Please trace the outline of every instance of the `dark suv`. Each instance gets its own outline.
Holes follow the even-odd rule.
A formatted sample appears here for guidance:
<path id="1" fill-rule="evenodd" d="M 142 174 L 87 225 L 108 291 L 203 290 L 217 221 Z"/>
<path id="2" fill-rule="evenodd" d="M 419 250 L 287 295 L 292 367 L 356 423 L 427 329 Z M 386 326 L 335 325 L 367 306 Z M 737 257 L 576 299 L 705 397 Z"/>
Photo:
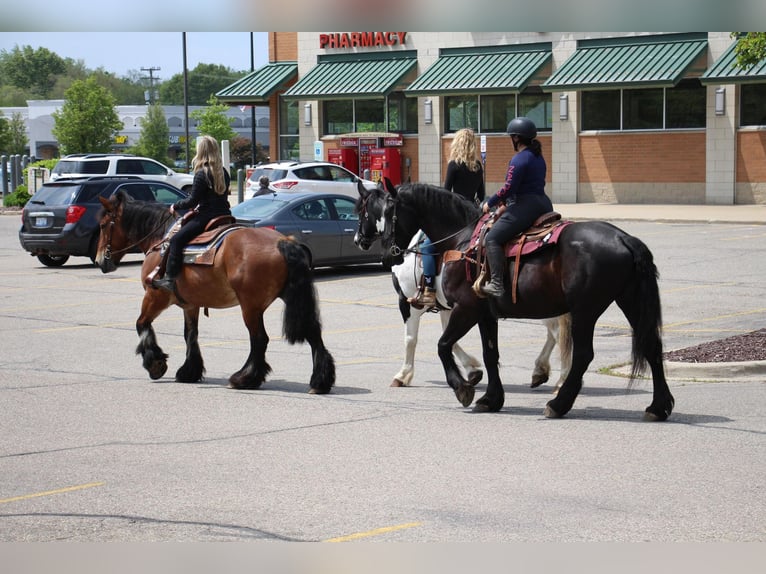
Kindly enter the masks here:
<path id="1" fill-rule="evenodd" d="M 95 259 L 99 235 L 97 216 L 101 207 L 98 196 L 106 198 L 122 188 L 134 199 L 159 202 L 169 205 L 187 196 L 184 192 L 166 183 L 133 177 L 112 177 L 108 176 L 64 179 L 44 184 L 29 200 L 22 212 L 22 225 L 19 231 L 19 239 L 22 247 L 46 266 L 53 267 L 61 266 L 72 256 L 86 256 Z"/>

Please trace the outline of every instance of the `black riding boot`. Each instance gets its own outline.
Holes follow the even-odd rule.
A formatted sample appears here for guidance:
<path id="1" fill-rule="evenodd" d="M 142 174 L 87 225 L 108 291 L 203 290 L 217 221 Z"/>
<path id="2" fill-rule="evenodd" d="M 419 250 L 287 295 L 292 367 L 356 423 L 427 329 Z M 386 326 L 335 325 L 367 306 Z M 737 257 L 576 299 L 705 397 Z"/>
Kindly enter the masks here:
<path id="1" fill-rule="evenodd" d="M 164 277 L 160 279 L 156 279 L 151 283 L 154 288 L 166 290 L 170 292 L 175 292 L 175 287 L 176 279 L 180 271 L 181 265 L 181 257 L 171 252 L 169 253 Z"/>
<path id="2" fill-rule="evenodd" d="M 497 297 L 501 297 L 505 293 L 504 279 L 506 260 L 504 246 L 493 242 L 487 242 L 486 246 L 487 258 L 489 263 L 491 275 L 490 282 L 486 284 L 482 287 L 482 291 L 485 295 Z"/>

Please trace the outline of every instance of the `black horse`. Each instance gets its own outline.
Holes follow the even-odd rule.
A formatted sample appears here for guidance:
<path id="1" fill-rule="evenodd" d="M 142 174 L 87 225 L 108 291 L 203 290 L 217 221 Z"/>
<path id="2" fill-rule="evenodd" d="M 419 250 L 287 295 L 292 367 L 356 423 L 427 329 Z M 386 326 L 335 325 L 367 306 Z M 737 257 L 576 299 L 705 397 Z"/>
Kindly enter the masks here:
<path id="1" fill-rule="evenodd" d="M 544 414 L 548 418 L 562 417 L 570 411 L 582 386 L 582 378 L 594 355 L 593 338 L 596 321 L 614 301 L 623 311 L 633 330 L 631 381 L 643 373 L 648 362 L 653 377 L 653 401 L 646 409 L 644 420 L 662 421 L 670 417 L 675 402 L 666 382 L 662 359 L 661 310 L 656 268 L 651 252 L 643 242 L 609 223 L 595 221 L 571 223 L 562 230 L 557 243 L 524 258 L 518 273 L 516 303 L 508 292 L 500 299 L 478 297 L 473 288 L 473 278 L 468 277 L 465 261 L 446 263 L 443 270 L 443 290 L 454 311 L 438 343 L 438 352 L 449 384 L 462 404 L 467 407 L 473 402 L 474 389 L 462 376 L 452 354 L 452 347 L 478 322 L 482 342 L 484 363 L 488 378 L 486 394 L 475 403 L 474 412 L 498 412 L 504 404 L 504 392 L 498 370 L 498 318 L 545 318 L 570 313 L 573 350 L 571 370 L 556 397 L 547 403 Z M 356 208 L 360 217 L 355 242 L 364 251 L 378 238 L 394 255 L 402 253 L 417 230 L 423 229 L 441 254 L 448 250 L 464 251 L 468 248 L 473 230 L 481 215 L 480 209 L 456 195 L 436 186 L 420 183 L 405 184 L 397 189 L 386 180 L 384 189 L 367 190 L 360 185 Z M 514 267 L 510 264 L 505 282 L 510 282 Z"/>

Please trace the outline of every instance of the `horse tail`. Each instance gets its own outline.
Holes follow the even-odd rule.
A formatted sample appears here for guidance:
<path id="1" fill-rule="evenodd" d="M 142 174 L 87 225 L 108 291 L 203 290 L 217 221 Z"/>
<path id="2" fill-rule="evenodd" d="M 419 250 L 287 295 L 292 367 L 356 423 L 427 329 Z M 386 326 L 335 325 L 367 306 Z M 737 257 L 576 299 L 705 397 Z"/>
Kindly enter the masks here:
<path id="1" fill-rule="evenodd" d="M 662 360 L 662 321 L 660 297 L 658 283 L 659 274 L 654 262 L 652 253 L 649 249 L 640 239 L 627 234 L 621 237 L 623 243 L 631 253 L 633 257 L 636 281 L 632 287 L 633 291 L 632 296 L 633 305 L 628 309 L 623 307 L 633 327 L 631 382 L 644 373 L 647 365 L 646 357 L 653 357 L 660 365 Z"/>
<path id="2" fill-rule="evenodd" d="M 290 344 L 305 342 L 310 334 L 317 331 L 321 331 L 316 292 L 310 268 L 304 251 L 298 244 L 290 239 L 280 239 L 277 246 L 287 265 L 287 278 L 279 296 L 285 303 L 283 322 L 283 335 Z"/>
<path id="3" fill-rule="evenodd" d="M 303 248 L 290 238 L 279 239 L 277 246 L 279 251 L 285 259 L 287 268 L 287 278 L 279 296 L 285 303 L 283 318 L 283 336 L 291 344 L 299 342 L 307 342 L 311 345 L 314 368 L 310 384 L 313 393 L 328 393 L 335 382 L 335 366 L 334 359 L 324 346 L 321 333 L 322 328 L 320 319 L 317 294 L 308 260 Z"/>

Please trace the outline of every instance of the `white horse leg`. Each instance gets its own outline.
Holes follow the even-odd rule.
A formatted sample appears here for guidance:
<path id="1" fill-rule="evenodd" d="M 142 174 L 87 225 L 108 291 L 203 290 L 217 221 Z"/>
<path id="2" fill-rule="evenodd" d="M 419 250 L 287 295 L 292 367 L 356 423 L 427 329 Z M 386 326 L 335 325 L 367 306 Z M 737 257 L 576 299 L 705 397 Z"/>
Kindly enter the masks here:
<path id="1" fill-rule="evenodd" d="M 551 367 L 550 362 L 550 356 L 557 342 L 559 334 L 559 323 L 558 318 L 550 318 L 542 320 L 547 330 L 547 335 L 545 343 L 541 351 L 536 359 L 530 387 L 535 388 L 548 381 L 550 376 Z"/>
<path id="2" fill-rule="evenodd" d="M 410 305 L 410 316 L 405 325 L 405 335 L 404 339 L 405 347 L 405 358 L 400 370 L 394 377 L 391 386 L 396 387 L 409 386 L 414 376 L 414 363 L 415 355 L 418 339 L 420 320 L 424 310 L 418 310 Z"/>
<path id="3" fill-rule="evenodd" d="M 482 379 L 483 375 L 482 364 L 478 359 L 463 350 L 457 342 L 453 346 L 453 353 L 457 359 L 462 365 L 465 371 L 468 384 L 475 385 Z M 440 316 L 442 327 L 442 332 L 446 328 L 451 314 L 450 310 L 440 311 Z"/>

